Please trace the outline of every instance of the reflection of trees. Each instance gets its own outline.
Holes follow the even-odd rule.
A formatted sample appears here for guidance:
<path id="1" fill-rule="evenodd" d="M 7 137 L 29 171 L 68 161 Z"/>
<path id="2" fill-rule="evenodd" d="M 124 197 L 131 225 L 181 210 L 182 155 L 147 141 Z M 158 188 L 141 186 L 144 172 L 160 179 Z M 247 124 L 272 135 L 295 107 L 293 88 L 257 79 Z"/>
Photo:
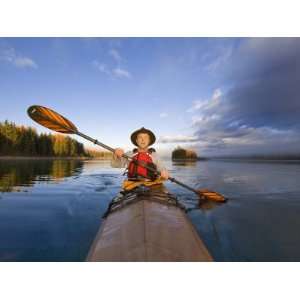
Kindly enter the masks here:
<path id="1" fill-rule="evenodd" d="M 53 178 L 58 179 L 67 177 L 71 176 L 76 172 L 80 172 L 83 166 L 83 162 L 79 160 L 12 160 L 0 160 L 0 192 L 9 192 L 14 190 L 14 187 L 21 186 L 32 186 L 36 180 L 43 180 L 47 181 L 53 179 Z"/>
<path id="2" fill-rule="evenodd" d="M 175 166 L 181 166 L 192 167 L 196 167 L 197 165 L 197 161 L 195 160 L 180 160 L 174 159 L 172 164 Z"/>
<path id="3" fill-rule="evenodd" d="M 3 177 L 0 170 L 0 191 L 3 192 L 8 192 L 12 191 L 12 188 L 18 180 L 17 181 L 16 170 L 12 170 L 10 173 L 4 174 L 4 176 Z"/>
<path id="4" fill-rule="evenodd" d="M 77 164 L 81 161 L 71 160 L 54 160 L 51 169 L 51 174 L 50 172 L 51 177 L 55 178 L 56 179 L 60 179 L 65 177 L 69 177 L 73 175 L 75 170 L 79 167 L 79 164 Z M 82 166 L 82 161 L 81 164 L 80 169 Z"/>

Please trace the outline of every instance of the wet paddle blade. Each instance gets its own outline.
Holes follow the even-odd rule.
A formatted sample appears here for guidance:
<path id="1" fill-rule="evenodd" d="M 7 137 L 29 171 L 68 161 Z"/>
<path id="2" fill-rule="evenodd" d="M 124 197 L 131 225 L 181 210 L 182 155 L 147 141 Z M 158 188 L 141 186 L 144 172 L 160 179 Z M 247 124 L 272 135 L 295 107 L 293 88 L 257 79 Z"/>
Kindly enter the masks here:
<path id="1" fill-rule="evenodd" d="M 205 189 L 201 189 L 203 190 L 199 190 L 198 193 L 200 197 L 200 200 L 208 201 L 221 202 L 225 202 L 227 201 L 226 197 L 225 197 L 219 193 Z"/>
<path id="2" fill-rule="evenodd" d="M 56 112 L 48 108 L 42 106 L 34 105 L 28 108 L 27 112 L 30 117 L 31 118 L 36 122 L 41 125 L 47 128 L 55 131 L 60 133 L 71 134 L 75 133 L 78 131 L 74 124 Z"/>

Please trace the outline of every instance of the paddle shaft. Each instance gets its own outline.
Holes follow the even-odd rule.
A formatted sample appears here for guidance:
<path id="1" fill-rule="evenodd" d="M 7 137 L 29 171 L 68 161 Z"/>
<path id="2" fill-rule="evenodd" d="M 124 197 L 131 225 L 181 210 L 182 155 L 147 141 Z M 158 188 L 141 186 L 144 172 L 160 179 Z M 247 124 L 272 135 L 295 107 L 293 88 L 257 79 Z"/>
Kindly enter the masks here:
<path id="1" fill-rule="evenodd" d="M 102 147 L 103 148 L 107 149 L 109 151 L 114 152 L 115 150 L 115 149 L 108 146 L 102 143 L 97 140 L 90 137 L 82 133 L 77 131 L 78 132 L 73 132 L 76 134 L 86 139 L 87 140 L 91 141 L 93 143 Z"/>
<path id="2" fill-rule="evenodd" d="M 170 181 L 179 185 L 182 187 L 187 189 L 197 194 L 198 195 L 199 195 L 199 191 L 198 191 L 195 189 L 183 183 L 172 177 L 169 177 L 168 180 L 170 180 Z"/>

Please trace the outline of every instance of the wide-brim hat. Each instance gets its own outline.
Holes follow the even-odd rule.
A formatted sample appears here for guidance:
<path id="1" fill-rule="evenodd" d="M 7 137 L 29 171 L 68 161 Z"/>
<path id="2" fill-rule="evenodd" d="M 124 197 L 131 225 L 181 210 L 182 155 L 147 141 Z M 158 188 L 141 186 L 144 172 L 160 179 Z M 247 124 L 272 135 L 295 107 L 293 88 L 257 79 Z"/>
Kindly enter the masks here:
<path id="1" fill-rule="evenodd" d="M 150 139 L 150 141 L 149 146 L 155 143 L 156 139 L 156 138 L 153 132 L 150 130 L 143 127 L 135 131 L 131 134 L 131 140 L 134 145 L 138 146 L 136 142 L 136 141 L 138 134 L 143 133 L 145 133 L 149 135 Z"/>

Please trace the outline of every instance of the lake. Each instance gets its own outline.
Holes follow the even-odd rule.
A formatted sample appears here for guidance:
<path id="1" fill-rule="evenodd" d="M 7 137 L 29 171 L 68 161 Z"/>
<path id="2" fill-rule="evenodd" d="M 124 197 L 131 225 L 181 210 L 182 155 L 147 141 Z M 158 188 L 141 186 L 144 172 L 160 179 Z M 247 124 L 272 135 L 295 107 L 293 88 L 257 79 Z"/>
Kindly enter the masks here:
<path id="1" fill-rule="evenodd" d="M 123 178 L 123 170 L 111 168 L 109 161 L 93 160 L 0 160 L 0 261 L 84 261 L 90 246 L 101 223 L 101 217 L 105 211 L 109 202 L 118 193 Z M 198 231 L 216 261 L 300 261 L 300 164 L 296 162 L 264 162 L 221 160 L 210 160 L 193 163 L 173 163 L 167 160 L 165 163 L 172 176 L 197 188 L 209 188 L 224 194 L 230 199 L 227 203 L 220 205 L 208 205 L 196 210 L 197 196 L 171 183 L 165 184 L 170 191 L 178 196 L 179 200 L 191 210 L 188 216 Z"/>

